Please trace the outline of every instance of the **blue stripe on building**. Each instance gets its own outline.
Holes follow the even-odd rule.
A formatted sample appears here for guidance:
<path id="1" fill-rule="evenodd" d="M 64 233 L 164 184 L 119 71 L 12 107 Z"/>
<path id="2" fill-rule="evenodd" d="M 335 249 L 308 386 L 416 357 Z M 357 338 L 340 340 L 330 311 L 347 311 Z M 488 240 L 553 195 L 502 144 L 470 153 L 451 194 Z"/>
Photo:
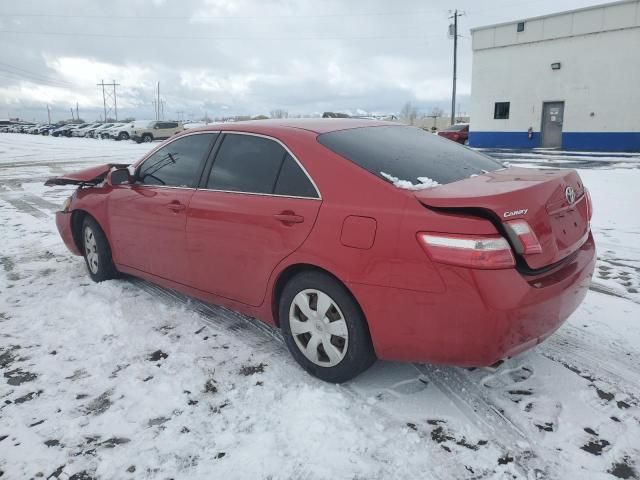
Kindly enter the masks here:
<path id="1" fill-rule="evenodd" d="M 640 152 L 640 132 L 562 132 L 562 150 L 605 151 Z M 525 149 L 540 147 L 540 132 L 534 132 L 532 138 L 528 139 L 528 132 L 469 131 L 469 146 L 483 148 L 502 148 Z"/>

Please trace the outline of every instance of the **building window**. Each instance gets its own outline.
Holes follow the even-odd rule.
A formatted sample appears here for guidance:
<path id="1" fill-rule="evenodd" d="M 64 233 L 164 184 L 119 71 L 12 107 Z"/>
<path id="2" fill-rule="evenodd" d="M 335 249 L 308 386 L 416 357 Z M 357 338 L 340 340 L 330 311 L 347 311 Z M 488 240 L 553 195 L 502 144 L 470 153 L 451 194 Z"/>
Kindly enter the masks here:
<path id="1" fill-rule="evenodd" d="M 517 32 L 523 32 L 525 29 L 525 22 L 521 22 L 517 23 Z"/>
<path id="2" fill-rule="evenodd" d="M 508 119 L 509 117 L 510 106 L 510 102 L 496 102 L 494 108 L 494 119 Z"/>

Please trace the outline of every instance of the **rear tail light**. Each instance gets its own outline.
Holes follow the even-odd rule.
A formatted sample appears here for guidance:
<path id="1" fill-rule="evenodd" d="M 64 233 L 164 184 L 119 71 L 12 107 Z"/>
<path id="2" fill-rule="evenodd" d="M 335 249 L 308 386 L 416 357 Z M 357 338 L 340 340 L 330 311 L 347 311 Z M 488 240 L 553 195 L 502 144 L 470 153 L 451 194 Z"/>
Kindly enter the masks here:
<path id="1" fill-rule="evenodd" d="M 502 237 L 497 236 L 485 237 L 462 235 L 427 233 L 418 233 L 418 240 L 428 254 L 435 262 L 481 269 L 500 269 L 509 268 L 515 266 L 515 260 L 508 242 Z"/>
<path id="2" fill-rule="evenodd" d="M 505 223 L 506 227 L 513 233 L 521 245 L 521 247 L 516 242 L 516 252 L 527 255 L 532 254 L 538 254 L 542 252 L 542 248 L 533 230 L 525 220 L 513 220 Z"/>
<path id="3" fill-rule="evenodd" d="M 593 213 L 592 201 L 589 190 L 586 187 L 584 190 L 586 198 L 587 204 L 587 206 L 588 220 L 591 221 Z"/>

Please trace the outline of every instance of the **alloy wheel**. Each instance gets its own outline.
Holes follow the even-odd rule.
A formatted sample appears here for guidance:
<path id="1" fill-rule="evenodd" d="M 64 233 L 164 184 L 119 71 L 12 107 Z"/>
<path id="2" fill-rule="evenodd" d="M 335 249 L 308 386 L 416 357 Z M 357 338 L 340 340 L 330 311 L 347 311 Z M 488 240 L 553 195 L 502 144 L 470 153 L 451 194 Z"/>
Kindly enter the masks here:
<path id="1" fill-rule="evenodd" d="M 338 305 L 330 296 L 323 292 L 315 289 L 305 289 L 297 294 L 292 301 L 289 312 L 289 325 L 291 333 L 297 347 L 306 358 L 317 365 L 325 367 L 332 367 L 340 363 L 345 357 L 348 346 L 348 331 L 346 321 Z"/>

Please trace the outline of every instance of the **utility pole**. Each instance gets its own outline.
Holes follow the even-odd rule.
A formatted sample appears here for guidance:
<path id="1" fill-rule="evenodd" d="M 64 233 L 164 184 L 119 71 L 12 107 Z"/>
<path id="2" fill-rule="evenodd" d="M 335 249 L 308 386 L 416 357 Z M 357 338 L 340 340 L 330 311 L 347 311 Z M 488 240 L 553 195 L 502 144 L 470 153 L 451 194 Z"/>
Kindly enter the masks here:
<path id="1" fill-rule="evenodd" d="M 78 120 L 80 119 L 79 114 L 78 102 L 76 102 L 76 119 Z"/>
<path id="2" fill-rule="evenodd" d="M 158 80 L 157 85 L 157 93 L 156 112 L 156 120 L 160 120 L 160 95 L 160 83 Z"/>
<path id="3" fill-rule="evenodd" d="M 112 84 L 113 88 L 114 110 L 115 118 L 116 122 L 118 120 L 117 109 L 117 104 L 116 87 L 117 85 L 114 79 Z M 105 121 L 106 123 L 106 118 Z"/>
<path id="4" fill-rule="evenodd" d="M 72 121 L 73 121 L 75 120 L 72 106 L 70 109 L 72 117 Z"/>
<path id="5" fill-rule="evenodd" d="M 108 117 L 108 113 L 112 111 L 114 112 L 115 119 L 117 120 L 117 104 L 116 87 L 120 85 L 114 79 L 112 83 L 104 83 L 104 79 L 100 83 L 95 85 L 102 87 L 103 102 L 104 114 L 104 122 L 106 122 Z M 105 87 L 112 87 L 113 89 L 112 93 L 105 89 Z"/>
<path id="6" fill-rule="evenodd" d="M 455 124 L 456 102 L 456 91 L 457 69 L 457 50 L 458 28 L 458 17 L 464 15 L 464 12 L 458 13 L 457 8 L 449 19 L 453 18 L 453 24 L 449 26 L 449 34 L 453 36 L 454 45 L 453 52 L 453 80 L 452 91 L 451 114 L 451 125 Z"/>
<path id="7" fill-rule="evenodd" d="M 47 104 L 48 123 L 50 126 L 51 122 L 51 118 L 49 105 Z"/>

